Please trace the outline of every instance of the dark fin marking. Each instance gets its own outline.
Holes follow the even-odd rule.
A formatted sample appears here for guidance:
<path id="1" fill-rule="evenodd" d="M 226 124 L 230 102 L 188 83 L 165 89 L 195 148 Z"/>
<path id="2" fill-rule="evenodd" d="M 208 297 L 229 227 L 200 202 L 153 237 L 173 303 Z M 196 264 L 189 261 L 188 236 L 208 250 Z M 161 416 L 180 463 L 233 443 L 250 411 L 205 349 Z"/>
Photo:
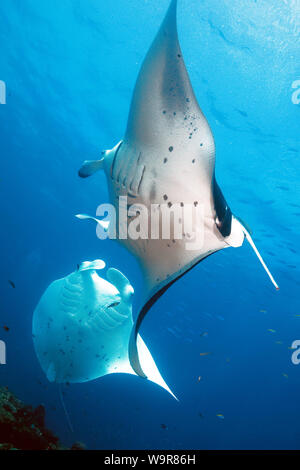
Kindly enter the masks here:
<path id="1" fill-rule="evenodd" d="M 151 308 L 164 293 L 178 280 L 200 263 L 213 254 L 214 253 L 210 253 L 210 254 L 201 259 L 162 288 L 148 300 L 141 310 L 133 326 L 130 338 L 129 345 L 129 352 L 128 350 L 130 364 L 136 374 L 143 378 L 147 378 L 143 370 L 139 360 L 139 356 L 137 346 L 137 337 L 142 323 L 146 315 Z"/>

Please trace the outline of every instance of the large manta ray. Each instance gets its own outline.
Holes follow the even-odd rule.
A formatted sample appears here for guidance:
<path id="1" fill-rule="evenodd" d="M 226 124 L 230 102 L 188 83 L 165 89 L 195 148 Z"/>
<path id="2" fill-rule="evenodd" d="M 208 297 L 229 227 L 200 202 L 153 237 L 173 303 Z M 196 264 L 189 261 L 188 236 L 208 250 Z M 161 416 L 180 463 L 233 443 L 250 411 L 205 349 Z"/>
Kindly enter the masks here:
<path id="1" fill-rule="evenodd" d="M 160 231 L 158 238 L 119 239 L 134 255 L 140 262 L 144 275 L 146 291 L 143 305 L 135 321 L 129 345 L 129 356 L 132 367 L 138 375 L 145 377 L 139 361 L 136 340 L 141 323 L 146 314 L 159 297 L 179 278 L 208 256 L 224 248 L 241 246 L 246 237 L 255 251 L 275 286 L 278 287 L 258 252 L 249 233 L 244 226 L 232 213 L 216 181 L 215 174 L 215 150 L 214 139 L 209 125 L 198 104 L 186 69 L 178 39 L 176 20 L 177 0 L 172 0 L 164 21 L 142 65 L 133 94 L 125 138 L 111 150 L 103 152 L 103 159 L 96 161 L 85 161 L 78 174 L 83 178 L 91 175 L 101 168 L 105 170 L 112 204 L 118 209 L 120 196 L 127 196 L 129 204 L 142 204 L 150 211 L 154 206 L 158 212 L 158 220 L 162 221 L 162 207 L 166 206 L 170 210 L 187 207 L 202 208 L 202 221 L 193 216 L 192 231 L 195 236 L 201 232 L 202 242 L 191 249 L 187 249 L 190 234 L 184 232 L 188 216 L 184 213 L 179 221 L 182 225 L 180 237 L 175 238 L 172 231 L 166 239 Z M 117 210 L 117 224 L 121 220 Z M 78 218 L 90 218 L 83 215 Z M 132 220 L 128 214 L 128 221 Z"/>

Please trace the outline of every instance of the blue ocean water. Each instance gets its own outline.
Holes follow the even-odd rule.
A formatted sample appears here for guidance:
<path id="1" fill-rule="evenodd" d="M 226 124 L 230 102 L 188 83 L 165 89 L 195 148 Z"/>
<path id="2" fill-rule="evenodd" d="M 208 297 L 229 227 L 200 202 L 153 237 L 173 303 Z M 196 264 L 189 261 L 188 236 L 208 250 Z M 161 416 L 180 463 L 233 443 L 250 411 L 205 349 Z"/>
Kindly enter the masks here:
<path id="1" fill-rule="evenodd" d="M 142 333 L 166 381 L 179 399 L 179 404 L 159 387 L 134 376 L 113 375 L 92 382 L 64 387 L 65 399 L 75 432 L 70 434 L 59 398 L 57 385 L 48 383 L 35 357 L 31 333 L 32 314 L 41 295 L 51 282 L 70 273 L 81 261 L 100 258 L 127 274 L 135 289 L 137 303 L 142 280 L 138 265 L 129 253 L 115 242 L 98 240 L 93 226 L 76 220 L 74 214 L 81 212 L 94 214 L 98 204 L 109 201 L 105 176 L 100 174 L 87 181 L 78 179 L 77 172 L 83 160 L 99 158 L 99 150 L 110 148 L 123 138 L 131 96 L 139 68 L 167 10 L 169 0 L 63 0 L 2 0 L 0 8 L 0 79 L 6 83 L 6 105 L 0 105 L 0 185 L 1 203 L 0 338 L 7 344 L 7 365 L 0 365 L 0 384 L 8 387 L 27 403 L 46 405 L 47 424 L 67 444 L 79 439 L 95 449 L 234 449 L 299 449 L 299 401 L 300 367 L 291 362 L 291 343 L 300 338 L 299 261 L 300 198 L 299 193 L 299 89 L 300 6 L 298 0 L 179 0 L 178 11 L 179 36 L 186 64 L 200 105 L 214 133 L 217 151 L 216 171 L 219 183 L 233 211 L 251 226 L 254 239 L 280 286 L 278 293 L 273 287 L 249 246 L 225 250 L 211 256 L 177 282 L 155 305 L 143 323 Z"/>

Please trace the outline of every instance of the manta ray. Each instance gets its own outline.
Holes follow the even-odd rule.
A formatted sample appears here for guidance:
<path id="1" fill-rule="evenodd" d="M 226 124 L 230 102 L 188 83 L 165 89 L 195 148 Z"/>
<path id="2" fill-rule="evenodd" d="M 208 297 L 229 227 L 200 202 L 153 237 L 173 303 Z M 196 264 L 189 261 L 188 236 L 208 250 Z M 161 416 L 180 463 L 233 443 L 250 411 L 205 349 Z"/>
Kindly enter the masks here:
<path id="1" fill-rule="evenodd" d="M 86 178 L 103 168 L 106 174 L 111 202 L 117 209 L 122 198 L 126 197 L 130 207 L 146 207 L 149 213 L 155 209 L 157 225 L 162 219 L 162 211 L 182 208 L 183 213 L 178 222 L 181 226 L 180 237 L 174 237 L 174 230 L 166 237 L 162 236 L 161 229 L 157 238 L 143 237 L 136 239 L 117 236 L 118 240 L 139 260 L 145 280 L 145 293 L 143 305 L 135 321 L 129 345 L 129 356 L 132 367 L 139 376 L 146 377 L 139 360 L 137 346 L 137 336 L 142 322 L 149 309 L 174 282 L 210 255 L 227 247 L 240 247 L 246 237 L 251 245 L 276 288 L 276 283 L 256 248 L 248 230 L 238 217 L 234 216 L 216 180 L 215 171 L 215 147 L 213 135 L 208 123 L 199 106 L 189 78 L 178 39 L 176 16 L 177 0 L 172 0 L 162 25 L 141 67 L 133 94 L 125 136 L 112 150 L 105 151 L 98 161 L 85 161 L 79 171 L 79 177 Z M 201 235 L 201 243 L 188 250 L 188 242 L 191 235 L 186 229 L 191 217 L 183 210 L 187 207 L 201 208 L 201 218 L 192 216 L 191 231 L 194 236 Z M 128 212 L 128 222 L 139 218 L 139 210 Z M 105 222 L 94 218 L 100 225 Z M 121 222 L 117 211 L 117 224 Z M 78 218 L 90 218 L 84 214 Z"/>
<path id="2" fill-rule="evenodd" d="M 81 383 L 91 381 L 112 373 L 122 373 L 135 374 L 128 359 L 128 344 L 133 324 L 132 315 L 132 301 L 134 290 L 130 283 L 123 273 L 114 268 L 108 268 L 105 279 L 96 272 L 105 268 L 105 262 L 101 260 L 83 261 L 75 271 L 61 279 L 53 281 L 42 296 L 33 314 L 32 329 L 34 346 L 38 360 L 48 380 L 59 384 L 66 383 Z M 148 348 L 139 335 L 137 341 L 141 362 L 149 380 L 162 387 L 177 400 L 162 377 Z"/>

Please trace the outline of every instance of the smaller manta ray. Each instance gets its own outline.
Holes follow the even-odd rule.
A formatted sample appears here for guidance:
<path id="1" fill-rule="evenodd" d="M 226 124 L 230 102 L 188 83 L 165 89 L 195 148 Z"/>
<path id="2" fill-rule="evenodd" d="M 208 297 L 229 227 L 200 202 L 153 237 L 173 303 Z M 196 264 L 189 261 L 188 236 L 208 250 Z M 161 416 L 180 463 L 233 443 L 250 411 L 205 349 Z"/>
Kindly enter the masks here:
<path id="1" fill-rule="evenodd" d="M 34 312 L 33 319 L 33 338 L 35 350 L 41 366 L 50 382 L 63 383 L 78 383 L 93 380 L 111 373 L 124 373 L 135 374 L 130 364 L 128 356 L 128 343 L 133 325 L 132 314 L 132 299 L 134 291 L 127 278 L 119 271 L 113 268 L 107 270 L 107 280 L 99 277 L 96 271 L 104 269 L 106 263 L 100 259 L 92 262 L 82 262 L 77 271 L 61 279 L 54 281 L 47 289 L 40 300 Z M 148 349 L 139 335 L 138 342 L 138 348 L 141 361 L 149 379 L 163 388 L 176 398 L 163 379 Z"/>
<path id="2" fill-rule="evenodd" d="M 225 248 L 241 246 L 246 238 L 254 250 L 274 285 L 278 286 L 257 250 L 248 230 L 232 212 L 215 178 L 215 143 L 211 129 L 198 103 L 189 78 L 178 39 L 176 17 L 177 0 L 172 0 L 162 25 L 143 62 L 133 93 L 126 131 L 123 140 L 112 149 L 102 153 L 102 158 L 97 161 L 85 161 L 79 171 L 79 177 L 86 178 L 103 168 L 107 177 L 110 199 L 117 212 L 117 227 L 122 221 L 118 209 L 123 197 L 127 198 L 132 211 L 128 213 L 128 224 L 131 216 L 138 215 L 131 222 L 136 225 L 140 217 L 133 206 L 146 208 L 148 214 L 156 213 L 155 223 L 150 219 L 151 230 L 159 228 L 164 215 L 169 211 L 169 215 L 182 209 L 182 215 L 178 221 L 179 234 L 170 233 L 166 238 L 159 232 L 158 236 L 134 238 L 118 236 L 118 240 L 139 260 L 145 281 L 145 291 L 143 305 L 136 318 L 129 346 L 129 356 L 132 367 L 142 377 L 147 377 L 140 364 L 137 346 L 138 332 L 147 313 L 163 293 L 178 279 L 209 256 Z M 198 236 L 201 243 L 193 249 L 187 249 L 191 234 Z M 194 218 L 184 211 L 189 208 L 202 212 L 201 218 Z M 85 215 L 79 218 L 87 219 Z"/>

